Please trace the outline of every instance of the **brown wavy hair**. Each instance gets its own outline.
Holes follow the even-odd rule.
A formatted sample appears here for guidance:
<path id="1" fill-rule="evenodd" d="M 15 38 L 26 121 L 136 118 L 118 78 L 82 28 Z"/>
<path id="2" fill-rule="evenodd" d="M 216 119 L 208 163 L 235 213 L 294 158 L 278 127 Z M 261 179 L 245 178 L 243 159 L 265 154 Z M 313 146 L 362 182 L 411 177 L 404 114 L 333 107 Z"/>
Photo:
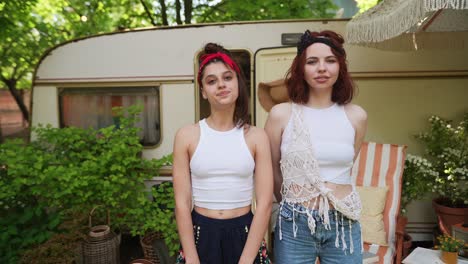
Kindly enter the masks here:
<path id="1" fill-rule="evenodd" d="M 337 58 L 339 65 L 339 74 L 337 80 L 333 86 L 332 95 L 331 100 L 341 105 L 351 102 L 355 92 L 355 85 L 349 74 L 347 67 L 346 53 L 343 47 L 344 40 L 342 36 L 333 31 L 326 30 L 319 32 L 312 32 L 306 31 L 298 44 L 298 50 L 303 50 L 294 59 L 291 66 L 286 75 L 286 81 L 288 93 L 290 100 L 295 103 L 305 104 L 309 101 L 310 89 L 304 77 L 304 68 L 306 60 L 306 48 L 312 44 L 311 42 L 305 43 L 305 39 L 322 38 L 327 39 L 323 42 L 329 42 L 333 45 L 326 45 L 330 46 L 332 52 Z M 304 36 L 305 34 L 310 34 L 310 36 Z"/>

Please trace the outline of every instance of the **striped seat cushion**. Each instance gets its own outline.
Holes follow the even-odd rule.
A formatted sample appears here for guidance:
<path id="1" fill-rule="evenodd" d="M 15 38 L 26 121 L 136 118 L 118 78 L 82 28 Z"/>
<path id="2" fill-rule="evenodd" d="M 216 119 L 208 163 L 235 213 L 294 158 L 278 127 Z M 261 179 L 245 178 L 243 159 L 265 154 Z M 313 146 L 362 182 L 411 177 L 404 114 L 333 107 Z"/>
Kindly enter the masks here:
<path id="1" fill-rule="evenodd" d="M 357 186 L 363 186 L 380 187 L 387 186 L 388 190 L 384 212 L 384 225 L 387 237 L 388 247 L 384 246 L 375 246 L 365 245 L 365 249 L 377 254 L 380 256 L 380 263 L 392 263 L 395 253 L 396 235 L 395 235 L 397 219 L 400 209 L 401 188 L 402 182 L 402 176 L 406 151 L 406 146 L 402 146 L 390 144 L 383 144 L 371 142 L 363 142 L 360 152 L 354 164 L 352 171 L 352 178 Z"/>

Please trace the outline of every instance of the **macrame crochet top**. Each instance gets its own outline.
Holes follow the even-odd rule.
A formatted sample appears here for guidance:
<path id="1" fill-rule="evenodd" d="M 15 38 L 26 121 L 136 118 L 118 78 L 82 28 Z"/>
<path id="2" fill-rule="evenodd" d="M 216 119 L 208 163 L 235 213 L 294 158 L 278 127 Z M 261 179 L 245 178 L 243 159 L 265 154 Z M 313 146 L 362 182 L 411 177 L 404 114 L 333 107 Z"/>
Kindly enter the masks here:
<path id="1" fill-rule="evenodd" d="M 350 219 L 355 220 L 359 220 L 361 209 L 361 204 L 359 196 L 353 187 L 353 191 L 348 195 L 341 199 L 337 198 L 333 193 L 331 189 L 327 188 L 324 181 L 320 176 L 318 162 L 314 155 L 313 144 L 307 127 L 303 124 L 302 113 L 302 107 L 296 104 L 292 104 L 291 119 L 292 124 L 290 132 L 290 142 L 287 147 L 281 158 L 280 165 L 283 178 L 283 182 L 281 191 L 284 202 L 292 204 L 299 203 L 309 208 L 318 208 L 319 214 L 322 217 L 325 227 L 330 227 L 329 212 L 331 203 L 335 209 Z M 315 221 L 308 209 L 308 225 L 313 234 L 315 229 Z"/>

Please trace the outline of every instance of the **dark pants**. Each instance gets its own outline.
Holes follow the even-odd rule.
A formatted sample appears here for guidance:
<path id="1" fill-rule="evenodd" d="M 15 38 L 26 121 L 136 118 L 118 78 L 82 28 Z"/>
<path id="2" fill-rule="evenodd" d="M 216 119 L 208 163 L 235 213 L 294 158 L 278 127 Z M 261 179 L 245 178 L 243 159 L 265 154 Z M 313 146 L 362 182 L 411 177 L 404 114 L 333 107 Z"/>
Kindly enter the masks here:
<path id="1" fill-rule="evenodd" d="M 213 219 L 202 215 L 192 210 L 192 220 L 194 227 L 194 236 L 197 251 L 201 264 L 237 264 L 244 248 L 248 235 L 253 216 L 251 212 L 242 216 L 230 219 Z M 262 241 L 262 246 L 259 250 L 259 253 L 254 263 L 269 263 L 265 248 L 265 244 Z M 183 254 L 178 259 L 178 263 L 184 263 Z"/>

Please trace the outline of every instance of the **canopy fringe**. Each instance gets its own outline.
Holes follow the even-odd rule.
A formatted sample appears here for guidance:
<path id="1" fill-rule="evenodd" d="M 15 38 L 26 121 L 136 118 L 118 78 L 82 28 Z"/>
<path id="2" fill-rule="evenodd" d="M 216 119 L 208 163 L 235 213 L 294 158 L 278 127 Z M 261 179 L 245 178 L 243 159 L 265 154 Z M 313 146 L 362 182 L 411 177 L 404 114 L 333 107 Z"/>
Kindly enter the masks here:
<path id="1" fill-rule="evenodd" d="M 429 18 L 432 12 L 441 9 L 468 9 L 468 0 L 399 0 L 393 1 L 387 0 L 352 19 L 347 25 L 347 43 L 358 43 L 381 42 L 385 40 L 390 39 L 410 30 L 414 26 L 422 23 Z"/>

